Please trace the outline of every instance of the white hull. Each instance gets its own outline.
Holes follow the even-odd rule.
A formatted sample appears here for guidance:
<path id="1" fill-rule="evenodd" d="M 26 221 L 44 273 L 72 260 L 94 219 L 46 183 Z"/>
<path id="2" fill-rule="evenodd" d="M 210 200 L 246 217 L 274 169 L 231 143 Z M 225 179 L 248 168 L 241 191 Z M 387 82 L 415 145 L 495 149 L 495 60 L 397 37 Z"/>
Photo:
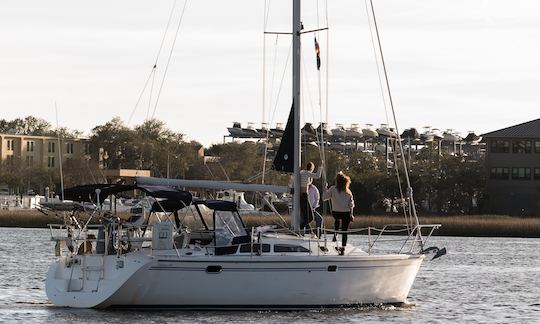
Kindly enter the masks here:
<path id="1" fill-rule="evenodd" d="M 88 266 L 89 263 L 100 264 L 102 256 L 80 256 L 81 264 L 64 267 L 65 258 L 51 265 L 46 282 L 47 295 L 55 305 L 81 308 L 120 306 L 206 308 L 283 308 L 328 307 L 344 305 L 404 303 L 424 257 L 420 255 L 334 256 L 237 256 L 178 256 L 174 253 L 150 256 L 139 253 L 129 253 L 119 258 L 115 255 L 105 256 L 104 271 L 98 270 L 98 266 Z M 207 266 L 221 266 L 221 272 L 207 273 Z M 72 291 L 67 291 L 70 276 Z M 123 262 L 123 267 L 118 268 L 118 261 Z M 82 270 L 83 266 L 90 270 Z"/>

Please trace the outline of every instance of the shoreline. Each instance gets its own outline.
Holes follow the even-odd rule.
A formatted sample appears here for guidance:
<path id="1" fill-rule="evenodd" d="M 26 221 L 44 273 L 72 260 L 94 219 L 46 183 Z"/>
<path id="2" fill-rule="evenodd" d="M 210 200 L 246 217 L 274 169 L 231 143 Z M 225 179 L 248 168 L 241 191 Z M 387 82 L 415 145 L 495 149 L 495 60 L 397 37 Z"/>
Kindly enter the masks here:
<path id="1" fill-rule="evenodd" d="M 503 237 L 540 238 L 540 218 L 525 218 L 500 215 L 460 215 L 456 216 L 419 216 L 420 224 L 442 224 L 439 229 L 434 231 L 433 236 Z M 60 219 L 53 216 L 48 216 L 38 211 L 26 210 L 22 211 L 0 211 L 0 227 L 37 228 L 47 228 L 47 224 L 54 223 L 61 223 Z M 386 224 L 405 224 L 404 217 L 400 216 L 373 215 L 369 216 L 357 215 L 351 224 L 349 229 L 356 229 L 370 227 L 381 228 Z M 247 227 L 255 227 L 261 225 L 276 224 L 280 222 L 278 216 L 242 215 Z M 326 228 L 333 228 L 333 217 L 325 216 Z"/>

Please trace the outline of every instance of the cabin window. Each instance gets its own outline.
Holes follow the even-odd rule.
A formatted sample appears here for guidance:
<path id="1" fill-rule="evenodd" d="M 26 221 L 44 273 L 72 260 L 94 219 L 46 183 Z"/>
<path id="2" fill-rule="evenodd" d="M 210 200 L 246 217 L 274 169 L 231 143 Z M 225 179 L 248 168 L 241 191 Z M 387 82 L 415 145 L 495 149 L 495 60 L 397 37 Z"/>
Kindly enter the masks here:
<path id="1" fill-rule="evenodd" d="M 534 180 L 540 180 L 540 168 L 534 168 Z"/>
<path id="2" fill-rule="evenodd" d="M 530 180 L 531 178 L 531 168 L 524 168 L 518 167 L 520 168 L 512 168 L 512 179 L 515 180 Z"/>
<path id="3" fill-rule="evenodd" d="M 250 253 L 251 251 L 251 244 L 242 244 L 240 247 L 240 253 Z M 262 251 L 262 252 L 266 253 L 270 252 L 270 245 L 268 244 L 262 244 Z M 255 243 L 253 243 L 253 252 L 257 252 L 259 249 L 261 245 L 261 244 Z"/>
<path id="4" fill-rule="evenodd" d="M 531 141 L 523 140 L 514 140 L 512 143 L 512 152 L 515 153 L 531 153 L 532 151 L 532 145 Z"/>
<path id="5" fill-rule="evenodd" d="M 491 142 L 490 149 L 491 153 L 509 153 L 510 151 L 510 145 L 509 141 L 503 140 L 494 140 L 492 141 Z"/>
<path id="6" fill-rule="evenodd" d="M 509 168 L 498 167 L 494 167 L 490 169 L 490 179 L 504 180 L 508 180 L 509 178 Z"/>
<path id="7" fill-rule="evenodd" d="M 226 246 L 230 245 L 234 237 L 244 236 L 248 234 L 247 233 L 238 215 L 233 212 L 229 211 L 217 211 L 217 209 L 214 213 L 215 241 L 215 246 Z"/>
<path id="8" fill-rule="evenodd" d="M 302 246 L 298 245 L 281 244 L 278 244 L 274 245 L 274 252 L 278 253 L 281 252 L 310 252 L 310 250 Z"/>

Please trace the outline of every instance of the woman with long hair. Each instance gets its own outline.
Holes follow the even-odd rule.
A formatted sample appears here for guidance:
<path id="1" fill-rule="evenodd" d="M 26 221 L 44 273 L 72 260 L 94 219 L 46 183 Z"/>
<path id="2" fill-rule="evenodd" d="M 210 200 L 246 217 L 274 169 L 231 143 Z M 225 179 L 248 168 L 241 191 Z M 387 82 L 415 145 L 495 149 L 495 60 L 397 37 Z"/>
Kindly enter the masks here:
<path id="1" fill-rule="evenodd" d="M 335 220 L 334 229 L 342 231 L 342 246 L 338 250 L 341 256 L 344 254 L 346 243 L 347 245 L 347 233 L 350 222 L 354 220 L 353 212 L 354 206 L 354 201 L 352 193 L 349 188 L 351 182 L 350 177 L 341 172 L 336 175 L 335 184 L 325 191 L 323 195 L 323 200 L 331 200 L 332 214 Z M 333 241 L 336 241 L 336 234 L 334 234 Z"/>

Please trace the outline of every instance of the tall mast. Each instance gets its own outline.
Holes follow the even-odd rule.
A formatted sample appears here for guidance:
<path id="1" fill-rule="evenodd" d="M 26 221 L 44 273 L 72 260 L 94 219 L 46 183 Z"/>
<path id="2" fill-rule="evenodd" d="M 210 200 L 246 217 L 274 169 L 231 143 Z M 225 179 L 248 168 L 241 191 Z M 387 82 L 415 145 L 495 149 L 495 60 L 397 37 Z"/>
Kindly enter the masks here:
<path id="1" fill-rule="evenodd" d="M 300 0 L 293 0 L 293 10 L 292 33 L 293 42 L 292 51 L 293 55 L 292 74 L 292 89 L 293 99 L 294 121 L 294 177 L 293 190 L 294 188 L 291 221 L 291 225 L 294 230 L 300 230 L 300 181 L 301 159 L 301 145 L 300 122 L 300 87 L 301 89 L 300 80 L 301 48 L 301 41 L 300 37 L 301 29 L 301 4 Z"/>

